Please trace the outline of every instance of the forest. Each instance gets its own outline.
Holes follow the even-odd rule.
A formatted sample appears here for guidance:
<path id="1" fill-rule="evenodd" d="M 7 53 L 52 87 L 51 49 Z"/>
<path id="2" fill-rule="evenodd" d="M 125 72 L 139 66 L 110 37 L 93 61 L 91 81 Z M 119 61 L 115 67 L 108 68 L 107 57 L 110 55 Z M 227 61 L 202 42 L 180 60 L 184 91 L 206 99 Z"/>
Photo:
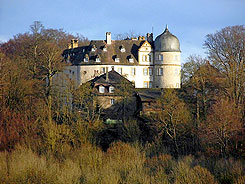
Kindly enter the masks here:
<path id="1" fill-rule="evenodd" d="M 83 35 L 72 35 L 61 29 L 47 29 L 40 22 L 36 21 L 31 25 L 26 33 L 18 34 L 6 42 L 0 44 L 0 183 L 47 184 L 51 183 L 122 184 L 197 184 L 245 184 L 245 178 L 245 35 L 245 25 L 229 26 L 207 35 L 203 44 L 207 54 L 206 58 L 194 54 L 188 57 L 188 61 L 182 64 L 182 89 L 164 89 L 161 97 L 155 102 L 159 111 L 124 119 L 118 123 L 106 124 L 101 117 L 97 106 L 93 102 L 96 97 L 92 95 L 91 89 L 86 85 L 78 87 L 70 80 L 65 90 L 58 90 L 53 81 L 55 74 L 63 71 L 67 64 L 63 62 L 62 53 L 71 39 L 78 39 L 80 46 L 90 41 Z M 71 108 L 71 99 L 83 108 L 79 112 Z"/>

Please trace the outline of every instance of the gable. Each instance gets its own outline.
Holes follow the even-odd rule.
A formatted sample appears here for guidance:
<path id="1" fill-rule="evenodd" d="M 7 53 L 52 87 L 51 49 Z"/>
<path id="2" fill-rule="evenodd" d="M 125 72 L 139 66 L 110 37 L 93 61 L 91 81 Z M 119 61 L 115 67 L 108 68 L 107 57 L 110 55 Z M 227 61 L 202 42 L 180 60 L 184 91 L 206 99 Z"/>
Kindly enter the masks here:
<path id="1" fill-rule="evenodd" d="M 140 46 L 139 51 L 151 51 L 152 49 L 152 48 L 151 44 L 147 41 L 146 41 Z"/>

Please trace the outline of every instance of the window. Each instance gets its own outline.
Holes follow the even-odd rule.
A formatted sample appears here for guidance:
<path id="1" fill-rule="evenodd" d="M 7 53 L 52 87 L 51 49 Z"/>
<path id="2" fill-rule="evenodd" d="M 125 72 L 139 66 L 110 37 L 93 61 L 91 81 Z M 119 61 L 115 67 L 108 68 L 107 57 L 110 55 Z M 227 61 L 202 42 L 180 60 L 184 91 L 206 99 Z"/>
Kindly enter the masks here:
<path id="1" fill-rule="evenodd" d="M 98 57 L 96 57 L 96 62 L 101 62 L 100 58 Z"/>
<path id="2" fill-rule="evenodd" d="M 146 60 L 147 61 L 149 62 L 150 60 L 150 55 L 147 55 Z"/>
<path id="3" fill-rule="evenodd" d="M 120 58 L 115 58 L 115 62 L 120 62 Z"/>
<path id="4" fill-rule="evenodd" d="M 136 69 L 135 68 L 131 68 L 131 74 L 132 76 L 136 75 Z"/>
<path id="5" fill-rule="evenodd" d="M 149 75 L 151 76 L 153 71 L 152 68 L 149 68 Z"/>
<path id="6" fill-rule="evenodd" d="M 130 58 L 129 61 L 131 63 L 135 62 L 134 61 L 133 58 Z"/>
<path id="7" fill-rule="evenodd" d="M 100 71 L 102 72 L 100 73 L 105 73 L 105 67 L 102 67 Z"/>
<path id="8" fill-rule="evenodd" d="M 143 75 L 146 76 L 148 75 L 148 68 L 144 68 L 143 71 Z"/>
<path id="9" fill-rule="evenodd" d="M 96 46 L 94 44 L 91 49 L 92 52 L 95 52 L 96 50 Z"/>
<path id="10" fill-rule="evenodd" d="M 146 81 L 144 81 L 144 88 L 148 88 L 148 82 Z"/>
<path id="11" fill-rule="evenodd" d="M 162 76 L 163 74 L 163 68 L 158 68 L 158 75 Z"/>
<path id="12" fill-rule="evenodd" d="M 142 61 L 147 61 L 147 62 L 151 60 L 151 56 L 149 55 L 143 55 L 142 57 Z"/>
<path id="13" fill-rule="evenodd" d="M 161 61 L 163 61 L 163 55 L 161 54 L 158 55 L 158 60 Z"/>
<path id="14" fill-rule="evenodd" d="M 84 62 L 88 62 L 89 60 L 89 58 L 87 56 L 85 59 L 84 57 Z"/>
<path id="15" fill-rule="evenodd" d="M 124 47 L 123 46 L 120 50 L 122 51 L 120 52 L 125 52 L 126 51 Z"/>
<path id="16" fill-rule="evenodd" d="M 151 63 L 152 59 L 151 55 L 148 55 L 149 60 Z"/>
<path id="17" fill-rule="evenodd" d="M 104 86 L 99 86 L 99 93 L 104 93 L 105 91 L 105 90 Z"/>
<path id="18" fill-rule="evenodd" d="M 121 76 L 122 74 L 122 68 L 118 68 L 118 72 Z"/>
<path id="19" fill-rule="evenodd" d="M 152 81 L 150 81 L 149 84 L 149 88 L 152 88 Z"/>
<path id="20" fill-rule="evenodd" d="M 115 89 L 113 86 L 110 86 L 109 89 L 109 93 L 114 93 Z"/>
<path id="21" fill-rule="evenodd" d="M 115 99 L 110 99 L 110 103 L 111 105 L 115 104 Z"/>

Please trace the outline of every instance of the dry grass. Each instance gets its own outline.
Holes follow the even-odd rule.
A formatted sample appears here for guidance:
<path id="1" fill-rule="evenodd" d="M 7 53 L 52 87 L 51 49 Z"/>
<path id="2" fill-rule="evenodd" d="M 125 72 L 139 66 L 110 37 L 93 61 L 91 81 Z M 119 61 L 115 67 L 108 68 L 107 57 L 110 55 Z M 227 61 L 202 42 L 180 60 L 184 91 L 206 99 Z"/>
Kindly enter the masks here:
<path id="1" fill-rule="evenodd" d="M 210 170 L 199 165 L 197 160 L 190 156 L 184 157 L 182 159 L 176 160 L 167 154 L 163 154 L 151 158 L 147 158 L 142 148 L 136 144 L 132 145 L 120 142 L 118 142 L 111 145 L 106 153 L 97 147 L 90 144 L 83 144 L 80 149 L 72 150 L 69 148 L 64 152 L 63 159 L 59 159 L 54 153 L 39 155 L 27 148 L 19 146 L 12 153 L 4 152 L 0 152 L 0 183 L 13 184 L 11 183 L 20 184 L 43 184 L 41 183 L 50 184 L 107 184 L 133 184 L 137 183 L 142 184 L 186 184 L 190 183 L 211 184 L 221 183 L 225 181 L 238 184 L 244 183 L 244 168 L 241 162 L 235 161 L 230 159 L 225 162 L 223 160 L 217 161 L 213 167 L 215 173 L 211 174 Z"/>

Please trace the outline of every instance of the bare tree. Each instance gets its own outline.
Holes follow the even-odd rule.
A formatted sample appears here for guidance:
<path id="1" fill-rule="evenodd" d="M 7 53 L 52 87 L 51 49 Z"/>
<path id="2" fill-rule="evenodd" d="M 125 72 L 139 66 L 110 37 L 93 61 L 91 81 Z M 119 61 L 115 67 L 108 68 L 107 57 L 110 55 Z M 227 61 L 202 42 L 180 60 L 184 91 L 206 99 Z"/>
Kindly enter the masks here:
<path id="1" fill-rule="evenodd" d="M 183 101 L 179 99 L 176 93 L 173 89 L 166 89 L 164 93 L 157 101 L 157 105 L 159 110 L 156 114 L 152 114 L 152 120 L 154 120 L 158 131 L 159 131 L 158 135 L 161 140 L 164 134 L 165 135 L 170 138 L 174 145 L 177 153 L 178 154 L 180 153 L 179 146 L 178 138 L 182 136 L 187 135 L 187 132 L 190 131 L 190 114 L 188 109 L 186 105 Z"/>
<path id="2" fill-rule="evenodd" d="M 225 86 L 226 84 L 226 93 L 229 98 L 235 101 L 236 105 L 244 110 L 245 98 L 245 65 L 244 61 L 245 53 L 245 28 L 242 24 L 241 26 L 236 26 L 226 27 L 219 31 L 214 34 L 208 34 L 205 42 L 203 47 L 207 48 L 209 58 L 212 62 L 226 77 Z"/>
<path id="3" fill-rule="evenodd" d="M 203 58 L 199 55 L 192 55 L 187 58 L 187 62 L 182 65 L 182 69 L 181 73 L 182 73 L 181 79 L 182 85 L 183 85 L 187 84 L 190 80 L 193 75 L 194 77 L 194 75 L 198 69 L 199 69 L 201 65 L 205 64 L 205 59 Z"/>
<path id="4" fill-rule="evenodd" d="M 136 40 L 138 36 L 142 36 L 140 35 L 142 34 L 136 33 L 132 30 L 128 31 L 130 32 L 123 33 L 119 33 L 114 35 L 114 39 L 117 40 L 123 40 L 127 39 L 136 38 Z"/>
<path id="5" fill-rule="evenodd" d="M 230 101 L 221 99 L 218 103 L 214 105 L 208 116 L 207 121 L 203 122 L 202 123 L 199 130 L 199 134 L 203 143 L 209 147 L 213 148 L 212 150 L 214 151 L 219 150 L 219 153 L 223 156 L 227 156 L 228 152 L 228 148 L 229 148 L 233 147 L 232 142 L 233 144 L 232 139 L 235 139 L 238 134 L 242 132 L 242 125 L 240 115 L 236 107 L 235 109 L 235 104 Z"/>

